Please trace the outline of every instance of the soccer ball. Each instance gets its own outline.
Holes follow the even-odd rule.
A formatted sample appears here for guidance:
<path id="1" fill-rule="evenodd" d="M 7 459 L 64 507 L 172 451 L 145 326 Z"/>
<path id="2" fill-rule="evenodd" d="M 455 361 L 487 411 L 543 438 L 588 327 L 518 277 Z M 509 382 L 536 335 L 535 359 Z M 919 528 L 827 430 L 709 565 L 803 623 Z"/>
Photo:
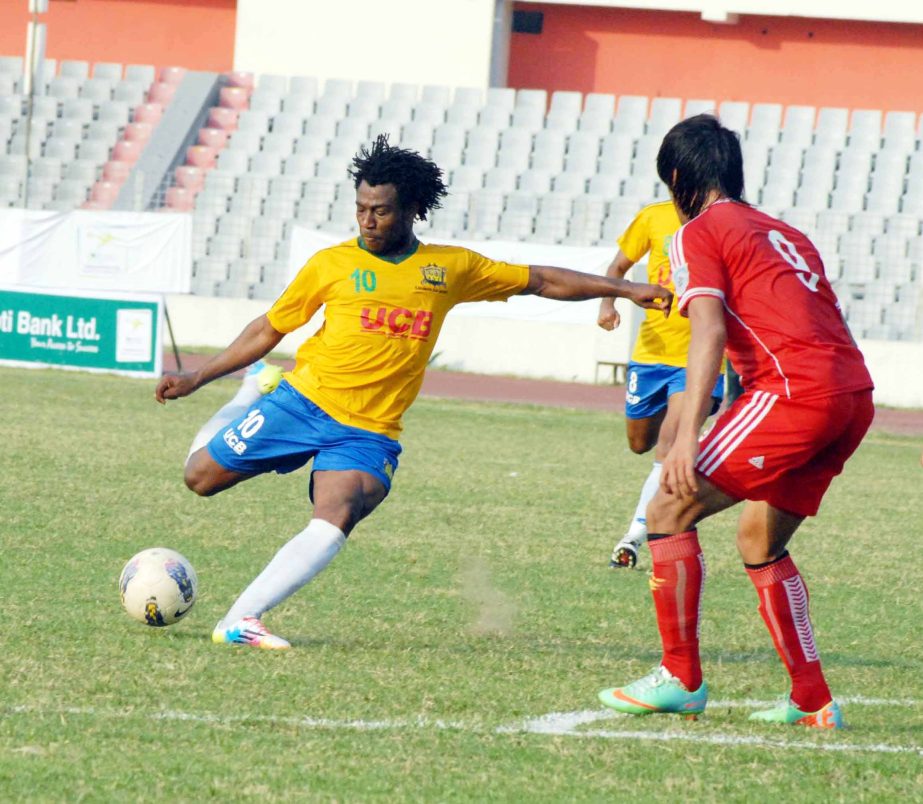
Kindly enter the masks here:
<path id="1" fill-rule="evenodd" d="M 129 560 L 122 571 L 119 581 L 121 603 L 130 617 L 148 625 L 158 627 L 173 624 L 186 615 L 195 602 L 197 593 L 197 577 L 195 571 L 186 558 L 174 550 L 158 547 L 141 551 Z"/>

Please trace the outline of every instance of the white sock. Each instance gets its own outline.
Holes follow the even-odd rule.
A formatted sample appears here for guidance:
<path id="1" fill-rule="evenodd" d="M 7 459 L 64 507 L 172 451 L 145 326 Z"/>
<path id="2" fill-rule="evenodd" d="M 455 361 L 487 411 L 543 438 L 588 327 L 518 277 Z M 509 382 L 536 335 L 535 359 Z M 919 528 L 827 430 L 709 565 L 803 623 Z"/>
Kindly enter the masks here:
<path id="1" fill-rule="evenodd" d="M 222 621 L 223 624 L 232 625 L 245 616 L 261 617 L 265 612 L 282 602 L 307 583 L 328 565 L 344 545 L 346 540 L 344 533 L 330 522 L 316 518 L 311 520 L 306 528 L 283 546 L 260 574 L 241 594 Z"/>
<path id="2" fill-rule="evenodd" d="M 654 461 L 652 468 L 642 487 L 637 507 L 627 534 L 628 538 L 635 542 L 642 543 L 647 539 L 646 516 L 647 506 L 658 490 L 663 466 L 660 462 Z"/>
<path id="3" fill-rule="evenodd" d="M 237 392 L 234 397 L 214 414 L 200 429 L 194 438 L 187 455 L 187 461 L 192 454 L 203 447 L 221 430 L 236 419 L 245 415 L 249 409 L 262 395 L 258 387 L 255 373 L 245 375 Z"/>

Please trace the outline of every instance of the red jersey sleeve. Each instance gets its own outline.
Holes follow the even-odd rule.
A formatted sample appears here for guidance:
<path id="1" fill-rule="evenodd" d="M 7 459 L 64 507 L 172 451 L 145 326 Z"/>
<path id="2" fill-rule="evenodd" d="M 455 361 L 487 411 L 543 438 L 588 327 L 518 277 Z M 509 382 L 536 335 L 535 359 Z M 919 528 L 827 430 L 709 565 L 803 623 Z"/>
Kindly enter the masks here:
<path id="1" fill-rule="evenodd" d="M 685 316 L 689 313 L 686 308 L 689 301 L 697 296 L 707 295 L 725 300 L 727 276 L 719 250 L 710 234 L 700 221 L 693 221 L 680 228 L 672 240 L 670 248 L 670 260 L 673 278 L 678 298 L 678 311 Z"/>

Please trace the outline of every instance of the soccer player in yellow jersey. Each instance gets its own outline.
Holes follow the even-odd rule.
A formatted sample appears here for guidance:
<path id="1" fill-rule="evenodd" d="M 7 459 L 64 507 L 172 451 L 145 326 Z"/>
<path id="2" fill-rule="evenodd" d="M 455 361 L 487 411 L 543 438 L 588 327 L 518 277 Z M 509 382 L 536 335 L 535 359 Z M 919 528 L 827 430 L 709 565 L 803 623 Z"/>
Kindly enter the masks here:
<path id="1" fill-rule="evenodd" d="M 688 320 L 674 313 L 668 317 L 648 313 L 640 328 L 627 373 L 626 406 L 626 430 L 630 450 L 641 455 L 655 448 L 653 467 L 643 485 L 635 512 L 627 532 L 615 546 L 610 559 L 610 567 L 635 567 L 639 549 L 646 540 L 646 507 L 659 487 L 662 463 L 674 440 L 685 384 L 685 372 L 691 330 Z M 649 282 L 674 290 L 668 248 L 681 223 L 671 200 L 645 206 L 618 240 L 619 250 L 607 272 L 607 276 L 621 278 L 648 253 L 647 272 Z M 612 297 L 601 300 L 598 325 L 610 331 L 620 324 Z M 712 394 L 712 414 L 719 408 L 723 396 L 724 378 L 720 375 Z"/>
<path id="2" fill-rule="evenodd" d="M 534 294 L 563 301 L 620 296 L 667 314 L 672 294 L 662 286 L 639 284 L 552 267 L 518 265 L 493 261 L 464 248 L 421 244 L 412 232 L 415 218 L 424 219 L 446 193 L 439 167 L 419 154 L 389 145 L 386 137 L 379 137 L 370 149 L 361 149 L 350 172 L 355 184 L 359 237 L 315 254 L 265 315 L 253 320 L 228 347 L 196 372 L 162 378 L 154 395 L 159 402 L 186 396 L 206 383 L 257 362 L 324 305 L 324 324 L 297 351 L 295 367 L 270 395 L 243 400 L 239 395 L 213 417 L 198 434 L 185 468 L 185 484 L 196 493 L 207 497 L 264 472 L 292 472 L 313 459 L 310 490 L 314 511 L 306 528 L 283 546 L 257 578 L 247 587 L 212 633 L 213 641 L 276 649 L 290 648 L 288 641 L 268 631 L 259 618 L 304 585 L 334 559 L 351 530 L 386 498 L 399 463 L 401 416 L 415 399 L 446 312 L 456 303 L 483 300 L 502 301 L 516 294 Z"/>

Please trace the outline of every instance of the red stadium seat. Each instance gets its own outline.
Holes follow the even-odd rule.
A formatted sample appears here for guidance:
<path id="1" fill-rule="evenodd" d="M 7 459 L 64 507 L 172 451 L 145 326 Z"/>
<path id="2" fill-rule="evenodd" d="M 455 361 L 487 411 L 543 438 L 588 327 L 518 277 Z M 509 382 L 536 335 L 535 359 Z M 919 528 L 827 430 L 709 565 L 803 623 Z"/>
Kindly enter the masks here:
<path id="1" fill-rule="evenodd" d="M 175 176 L 176 184 L 181 187 L 196 192 L 200 191 L 204 186 L 206 171 L 202 168 L 190 165 L 183 165 L 175 168 Z"/>
<path id="2" fill-rule="evenodd" d="M 237 130 L 238 112 L 233 109 L 222 107 L 212 107 L 209 112 L 207 120 L 208 127 L 219 128 L 229 131 Z"/>
<path id="3" fill-rule="evenodd" d="M 133 164 L 137 161 L 145 144 L 135 141 L 119 140 L 113 148 L 111 157 L 112 161 L 125 162 Z"/>
<path id="4" fill-rule="evenodd" d="M 80 206 L 81 209 L 90 210 L 106 210 L 111 208 L 111 203 L 93 200 L 84 201 Z"/>
<path id="5" fill-rule="evenodd" d="M 153 128 L 152 124 L 144 122 L 134 122 L 126 125 L 123 134 L 124 140 L 146 143 L 150 140 Z"/>
<path id="6" fill-rule="evenodd" d="M 202 168 L 208 170 L 214 167 L 216 162 L 217 154 L 216 150 L 210 147 L 203 145 L 195 145 L 188 148 L 186 152 L 186 164 Z"/>
<path id="7" fill-rule="evenodd" d="M 213 148 L 216 150 L 220 150 L 226 146 L 228 140 L 229 132 L 220 128 L 201 128 L 198 134 L 198 144 L 205 145 Z"/>
<path id="8" fill-rule="evenodd" d="M 119 161 L 109 161 L 103 166 L 102 177 L 107 181 L 119 183 L 123 183 L 127 178 L 131 171 L 132 167 L 130 163 Z"/>
<path id="9" fill-rule="evenodd" d="M 170 103 L 175 93 L 177 88 L 176 84 L 172 84 L 161 82 L 152 84 L 148 92 L 147 99 L 148 103 L 159 103 L 165 106 Z"/>
<path id="10" fill-rule="evenodd" d="M 114 182 L 104 180 L 100 180 L 95 183 L 91 189 L 90 196 L 90 200 L 99 202 L 111 206 L 118 196 L 121 188 L 121 184 Z"/>
<path id="11" fill-rule="evenodd" d="M 159 122 L 163 114 L 163 105 L 159 103 L 144 103 L 135 108 L 132 116 L 133 122 L 143 122 L 155 125 Z"/>
<path id="12" fill-rule="evenodd" d="M 255 79 L 253 73 L 238 71 L 234 71 L 227 74 L 228 84 L 234 87 L 240 87 L 252 92 L 255 85 Z"/>
<path id="13" fill-rule="evenodd" d="M 240 87 L 230 86 L 225 86 L 220 89 L 219 94 L 219 106 L 239 110 L 247 109 L 249 106 L 249 94 L 248 90 Z"/>
<path id="14" fill-rule="evenodd" d="M 183 211 L 190 211 L 194 209 L 195 199 L 195 192 L 187 188 L 176 186 L 166 189 L 165 199 L 166 206 L 172 210 Z"/>
<path id="15" fill-rule="evenodd" d="M 158 73 L 158 81 L 161 82 L 174 85 L 181 83 L 186 73 L 186 68 L 175 66 L 167 66 L 161 68 Z"/>

